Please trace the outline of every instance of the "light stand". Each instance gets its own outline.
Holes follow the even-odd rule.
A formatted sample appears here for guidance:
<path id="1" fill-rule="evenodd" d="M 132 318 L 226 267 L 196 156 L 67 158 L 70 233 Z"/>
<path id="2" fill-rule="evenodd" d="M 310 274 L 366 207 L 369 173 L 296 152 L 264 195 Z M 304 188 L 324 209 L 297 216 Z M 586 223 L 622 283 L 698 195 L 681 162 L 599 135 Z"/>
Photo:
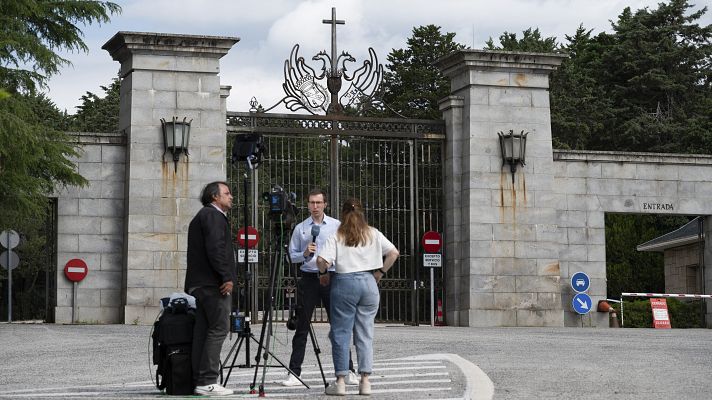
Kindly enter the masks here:
<path id="1" fill-rule="evenodd" d="M 243 192 L 243 204 L 244 238 L 243 247 L 245 252 L 243 273 L 244 289 L 241 303 L 243 311 L 238 311 L 236 307 L 232 312 L 230 323 L 230 332 L 238 332 L 238 339 L 229 351 L 222 364 L 221 373 L 221 382 L 223 386 L 227 384 L 241 347 L 245 343 L 245 364 L 238 366 L 242 368 L 252 368 L 250 353 L 250 339 L 257 341 L 251 331 L 250 325 L 251 317 L 251 285 L 252 275 L 249 268 L 248 245 L 248 238 L 247 229 L 250 225 L 248 207 L 248 198 L 250 179 L 250 175 L 259 164 L 264 147 L 261 136 L 251 134 L 237 136 L 233 144 L 232 155 L 231 159 L 233 166 L 239 161 L 245 161 L 245 168 Z M 227 375 L 223 378 L 222 374 L 224 369 L 228 370 Z M 227 361 L 233 356 L 230 365 Z"/>

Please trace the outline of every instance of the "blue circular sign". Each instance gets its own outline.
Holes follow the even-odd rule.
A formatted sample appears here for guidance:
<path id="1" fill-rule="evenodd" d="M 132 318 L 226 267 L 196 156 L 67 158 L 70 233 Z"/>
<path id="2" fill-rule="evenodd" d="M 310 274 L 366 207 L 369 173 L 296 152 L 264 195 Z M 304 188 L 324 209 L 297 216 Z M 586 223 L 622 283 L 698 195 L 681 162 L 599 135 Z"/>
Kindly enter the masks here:
<path id="1" fill-rule="evenodd" d="M 573 297 L 572 306 L 575 311 L 579 314 L 586 314 L 591 311 L 592 303 L 591 297 L 584 293 L 580 293 Z"/>
<path id="2" fill-rule="evenodd" d="M 582 293 L 588 290 L 590 286 L 590 278 L 583 272 L 577 272 L 571 276 L 571 286 L 576 293 Z"/>

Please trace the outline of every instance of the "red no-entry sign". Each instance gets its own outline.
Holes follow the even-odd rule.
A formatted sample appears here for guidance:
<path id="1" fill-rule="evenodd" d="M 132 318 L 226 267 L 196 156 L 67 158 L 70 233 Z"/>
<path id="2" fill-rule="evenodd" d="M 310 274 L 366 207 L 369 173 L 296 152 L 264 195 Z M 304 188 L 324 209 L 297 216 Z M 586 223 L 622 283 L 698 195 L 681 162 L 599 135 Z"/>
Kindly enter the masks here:
<path id="1" fill-rule="evenodd" d="M 73 282 L 79 282 L 83 280 L 86 276 L 88 272 L 88 268 L 86 264 L 83 260 L 79 259 L 70 259 L 66 264 L 64 270 L 65 275 L 67 279 Z"/>
<path id="2" fill-rule="evenodd" d="M 251 226 L 247 226 L 247 238 L 245 238 L 245 229 L 244 227 L 239 230 L 236 238 L 236 242 L 240 248 L 245 248 L 245 240 L 247 240 L 247 248 L 252 248 L 256 247 L 259 241 L 259 234 L 257 230 Z"/>
<path id="3" fill-rule="evenodd" d="M 424 232 L 421 243 L 425 252 L 428 253 L 435 253 L 439 252 L 442 246 L 442 240 L 441 236 L 438 232 L 432 231 Z"/>

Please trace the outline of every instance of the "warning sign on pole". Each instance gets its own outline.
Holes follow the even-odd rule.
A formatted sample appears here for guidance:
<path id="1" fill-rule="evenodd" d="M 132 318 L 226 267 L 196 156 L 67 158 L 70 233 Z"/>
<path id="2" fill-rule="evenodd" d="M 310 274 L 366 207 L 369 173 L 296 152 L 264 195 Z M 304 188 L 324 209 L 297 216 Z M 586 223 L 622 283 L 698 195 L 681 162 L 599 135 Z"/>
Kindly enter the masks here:
<path id="1" fill-rule="evenodd" d="M 424 254 L 423 255 L 423 267 L 430 268 L 442 267 L 442 255 L 438 253 L 426 253 Z"/>
<path id="2" fill-rule="evenodd" d="M 247 226 L 246 230 L 244 227 L 239 229 L 237 235 L 236 242 L 240 248 L 245 248 L 245 244 L 248 249 L 252 249 L 256 247 L 258 243 L 260 238 L 259 233 L 255 228 L 251 226 Z"/>
<path id="3" fill-rule="evenodd" d="M 423 234 L 421 242 L 424 252 L 429 253 L 435 253 L 439 252 L 442 246 L 442 239 L 441 235 L 437 232 L 433 231 L 428 231 Z"/>
<path id="4" fill-rule="evenodd" d="M 671 329 L 671 323 L 669 317 L 667 306 L 665 298 L 651 298 L 650 301 L 652 310 L 653 322 L 654 328 L 659 329 Z"/>

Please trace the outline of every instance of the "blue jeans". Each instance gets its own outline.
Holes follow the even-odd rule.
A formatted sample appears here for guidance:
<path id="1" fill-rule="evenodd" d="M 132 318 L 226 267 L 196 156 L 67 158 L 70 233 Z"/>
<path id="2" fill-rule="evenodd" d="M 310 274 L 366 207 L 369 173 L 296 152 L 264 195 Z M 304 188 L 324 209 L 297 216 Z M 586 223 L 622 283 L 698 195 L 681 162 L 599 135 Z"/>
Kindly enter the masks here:
<path id="1" fill-rule="evenodd" d="M 378 310 L 380 297 L 375 278 L 371 272 L 359 272 L 343 274 L 333 274 L 331 284 L 331 327 L 330 338 L 332 346 L 332 356 L 336 376 L 346 376 L 349 371 L 349 350 L 352 332 L 354 336 L 354 343 L 356 348 L 358 364 L 358 372 L 368 374 L 372 373 L 373 359 L 373 337 L 375 316 Z"/>

